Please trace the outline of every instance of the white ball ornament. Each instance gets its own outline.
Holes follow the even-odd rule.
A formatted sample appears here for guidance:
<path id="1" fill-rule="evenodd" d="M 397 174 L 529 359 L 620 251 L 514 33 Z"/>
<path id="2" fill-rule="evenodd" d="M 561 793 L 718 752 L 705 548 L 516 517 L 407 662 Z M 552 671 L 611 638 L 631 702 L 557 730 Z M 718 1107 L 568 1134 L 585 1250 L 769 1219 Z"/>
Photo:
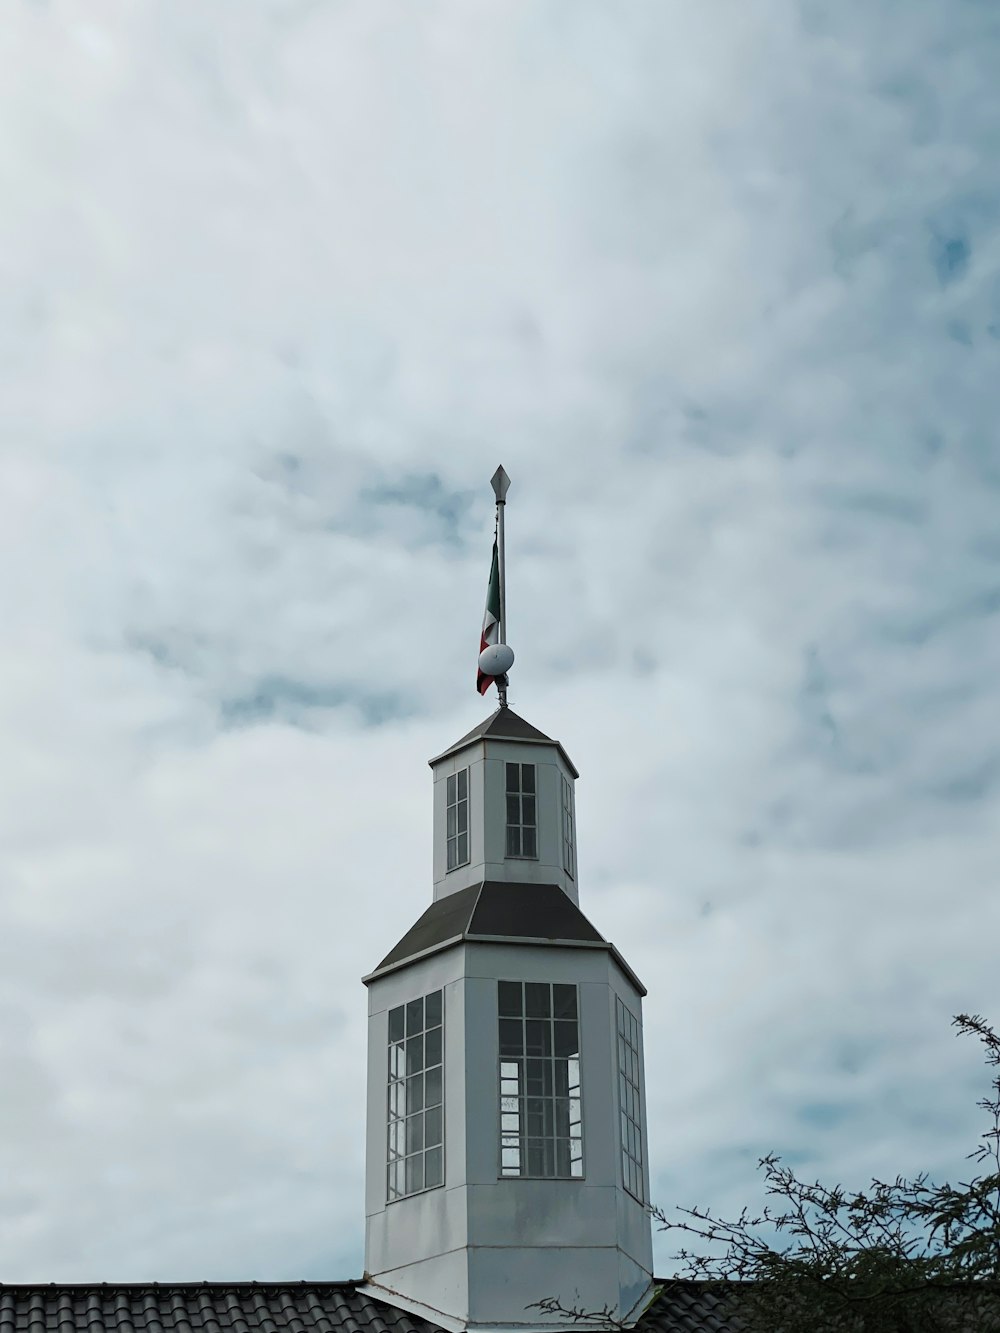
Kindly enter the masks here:
<path id="1" fill-rule="evenodd" d="M 506 644 L 500 643 L 494 645 L 490 645 L 482 651 L 479 657 L 479 668 L 484 675 L 492 677 L 504 676 L 514 662 L 514 651 Z"/>

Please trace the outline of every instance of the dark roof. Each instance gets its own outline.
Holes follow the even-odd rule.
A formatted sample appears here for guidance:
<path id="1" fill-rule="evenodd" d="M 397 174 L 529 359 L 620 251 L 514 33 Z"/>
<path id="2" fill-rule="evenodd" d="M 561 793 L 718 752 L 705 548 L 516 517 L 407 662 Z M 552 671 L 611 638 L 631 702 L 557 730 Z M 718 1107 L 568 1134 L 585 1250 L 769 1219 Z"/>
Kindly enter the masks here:
<path id="1" fill-rule="evenodd" d="M 745 1326 L 742 1320 L 726 1311 L 731 1297 L 721 1285 L 704 1281 L 677 1279 L 656 1279 L 661 1285 L 660 1294 L 644 1313 L 636 1325 L 637 1333 L 741 1333 Z"/>
<path id="2" fill-rule="evenodd" d="M 0 1284 L 0 1333 L 442 1333 L 439 1326 L 360 1292 L 360 1280 L 346 1282 L 106 1284 Z M 722 1296 L 706 1282 L 667 1280 L 657 1300 L 645 1311 L 637 1326 L 638 1333 L 738 1333 L 738 1323 L 722 1321 Z"/>
<path id="3" fill-rule="evenodd" d="M 645 989 L 615 949 L 597 930 L 579 908 L 557 884 L 484 881 L 446 896 L 433 903 L 364 981 L 423 955 L 465 941 L 481 942 L 518 940 L 537 943 L 555 943 L 608 949 L 644 995 Z"/>
<path id="4" fill-rule="evenodd" d="M 361 1294 L 358 1282 L 322 1283 L 228 1283 L 206 1282 L 173 1284 L 0 1285 L 0 1333 L 140 1333 L 332 1333 L 439 1333 L 436 1325 Z"/>
<path id="5" fill-rule="evenodd" d="M 498 708 L 493 714 L 441 753 L 429 761 L 431 765 L 479 740 L 490 739 L 506 739 L 530 743 L 554 745 L 575 777 L 579 777 L 578 772 L 560 742 L 554 740 L 533 726 L 509 708 Z"/>

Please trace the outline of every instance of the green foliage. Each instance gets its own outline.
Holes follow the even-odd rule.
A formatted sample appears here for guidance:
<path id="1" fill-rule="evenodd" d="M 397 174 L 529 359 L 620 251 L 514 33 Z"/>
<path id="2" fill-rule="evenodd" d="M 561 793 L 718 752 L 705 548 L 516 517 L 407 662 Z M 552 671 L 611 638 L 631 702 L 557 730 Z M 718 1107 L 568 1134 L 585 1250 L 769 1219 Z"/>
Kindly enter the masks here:
<path id="1" fill-rule="evenodd" d="M 851 1195 L 841 1187 L 802 1182 L 772 1154 L 760 1160 L 768 1195 L 782 1201 L 753 1217 L 745 1210 L 732 1222 L 704 1210 L 680 1208 L 681 1220 L 670 1220 L 662 1210 L 652 1210 L 663 1230 L 676 1230 L 722 1248 L 722 1254 L 695 1254 L 684 1248 L 677 1257 L 686 1264 L 685 1276 L 724 1283 L 745 1329 L 763 1333 L 1000 1333 L 1000 1076 L 992 1079 L 992 1095 L 978 1103 L 993 1119 L 970 1158 L 989 1163 L 989 1172 L 967 1183 L 931 1185 L 925 1175 L 888 1182 L 873 1180 L 869 1191 Z M 952 1021 L 962 1034 L 979 1037 L 989 1065 L 1000 1069 L 1000 1039 L 980 1016 L 959 1015 Z M 780 1240 L 775 1244 L 760 1234 L 762 1228 Z"/>

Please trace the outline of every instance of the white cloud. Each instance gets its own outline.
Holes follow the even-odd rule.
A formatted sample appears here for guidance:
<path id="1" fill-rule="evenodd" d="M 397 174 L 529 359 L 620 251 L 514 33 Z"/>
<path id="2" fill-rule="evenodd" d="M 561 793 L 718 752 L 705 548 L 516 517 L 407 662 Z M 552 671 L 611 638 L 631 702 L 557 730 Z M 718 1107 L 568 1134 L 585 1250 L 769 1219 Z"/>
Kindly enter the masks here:
<path id="1" fill-rule="evenodd" d="M 360 1270 L 364 995 L 358 980 L 429 901 L 428 777 L 423 763 L 482 715 L 471 689 L 492 518 L 485 481 L 501 459 L 514 479 L 508 520 L 515 707 L 564 742 L 580 768 L 582 903 L 646 978 L 654 1175 L 662 1202 L 740 1204 L 756 1191 L 755 1157 L 787 1149 L 826 1179 L 928 1167 L 954 1178 L 974 1142 L 983 1068 L 947 1027 L 961 1007 L 998 1017 L 993 879 L 1000 852 L 994 734 L 1000 660 L 994 365 L 998 333 L 995 35 L 981 7 L 792 5 L 571 4 L 129 3 L 52 0 L 6 14 L 0 145 L 0 362 L 5 408 L 0 446 L 3 660 L 0 665 L 1 1249 L 5 1280 L 357 1275 Z"/>

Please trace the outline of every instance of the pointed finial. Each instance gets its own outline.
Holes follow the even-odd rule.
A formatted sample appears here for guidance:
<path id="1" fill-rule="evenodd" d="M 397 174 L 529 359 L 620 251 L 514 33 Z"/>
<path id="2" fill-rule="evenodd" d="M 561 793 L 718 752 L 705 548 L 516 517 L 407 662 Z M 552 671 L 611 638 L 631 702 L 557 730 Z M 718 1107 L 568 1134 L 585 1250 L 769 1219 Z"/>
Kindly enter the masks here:
<path id="1" fill-rule="evenodd" d="M 505 498 L 510 485 L 510 479 L 501 465 L 496 471 L 491 480 L 491 484 L 495 494 L 498 505 L 505 503 Z"/>

